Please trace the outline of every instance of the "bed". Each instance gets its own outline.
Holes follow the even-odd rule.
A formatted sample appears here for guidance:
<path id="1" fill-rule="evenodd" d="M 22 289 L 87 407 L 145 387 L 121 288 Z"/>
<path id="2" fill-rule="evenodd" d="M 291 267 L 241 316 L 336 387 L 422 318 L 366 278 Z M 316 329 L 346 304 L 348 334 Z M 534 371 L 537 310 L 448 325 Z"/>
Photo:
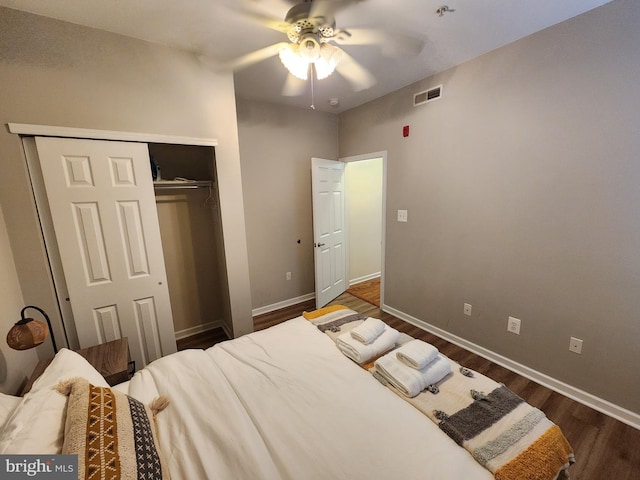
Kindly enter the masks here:
<path id="1" fill-rule="evenodd" d="M 151 363 L 126 383 L 109 389 L 103 378 L 81 356 L 63 348 L 24 398 L 0 397 L 0 453 L 34 454 L 79 453 L 80 470 L 88 470 L 91 462 L 101 462 L 119 473 L 112 478 L 136 478 L 135 449 L 143 445 L 156 468 L 145 473 L 145 478 L 200 479 L 349 479 L 493 479 L 494 475 L 415 405 L 376 379 L 371 370 L 347 358 L 335 344 L 335 330 L 349 326 L 333 327 L 333 333 L 320 327 L 326 318 L 350 315 L 355 325 L 362 320 L 357 313 L 341 307 L 341 311 L 318 311 L 204 350 L 184 350 Z M 87 416 L 112 436 L 119 459 L 103 457 L 105 433 L 89 436 L 85 421 Z M 125 409 L 134 419 L 132 427 L 130 417 L 118 417 Z M 100 408 L 92 412 L 92 407 L 99 396 Z M 566 467 L 570 462 L 570 452 L 564 452 Z M 567 471 L 561 467 L 549 480 Z M 147 427 L 136 428 L 141 417 Z M 88 444 L 102 441 L 99 449 Z"/>

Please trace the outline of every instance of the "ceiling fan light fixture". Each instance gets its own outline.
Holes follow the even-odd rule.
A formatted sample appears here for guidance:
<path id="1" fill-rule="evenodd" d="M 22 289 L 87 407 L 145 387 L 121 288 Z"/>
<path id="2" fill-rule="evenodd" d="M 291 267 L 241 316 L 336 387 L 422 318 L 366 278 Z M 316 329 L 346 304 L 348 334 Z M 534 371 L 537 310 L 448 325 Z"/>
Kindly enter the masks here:
<path id="1" fill-rule="evenodd" d="M 324 79 L 333 73 L 340 61 L 342 56 L 340 48 L 324 43 L 320 43 L 312 33 L 304 36 L 298 44 L 294 43 L 288 44 L 279 51 L 279 56 L 281 61 L 291 74 L 300 79 L 307 80 L 308 77 L 309 65 L 314 64 L 315 69 L 318 80 Z"/>
<path id="2" fill-rule="evenodd" d="M 314 64 L 318 81 L 325 78 L 332 74 L 339 63 L 342 57 L 340 49 L 331 45 L 324 43 L 320 49 L 320 54 Z"/>
<path id="3" fill-rule="evenodd" d="M 300 57 L 308 63 L 312 63 L 316 61 L 319 57 L 321 48 L 320 44 L 318 40 L 314 34 L 305 34 L 301 39 L 298 45 L 298 52 Z"/>
<path id="4" fill-rule="evenodd" d="M 279 51 L 279 58 L 283 64 L 291 74 L 300 79 L 305 80 L 308 78 L 309 62 L 302 58 L 299 53 L 299 48 L 298 44 L 289 44 Z"/>

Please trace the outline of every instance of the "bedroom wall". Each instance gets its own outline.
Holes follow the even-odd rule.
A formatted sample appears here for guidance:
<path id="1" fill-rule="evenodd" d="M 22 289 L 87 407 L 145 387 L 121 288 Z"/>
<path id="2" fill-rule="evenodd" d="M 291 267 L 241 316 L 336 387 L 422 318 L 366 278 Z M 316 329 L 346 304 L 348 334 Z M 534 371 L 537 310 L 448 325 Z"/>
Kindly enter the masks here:
<path id="1" fill-rule="evenodd" d="M 308 298 L 314 291 L 314 274 L 311 181 L 311 157 L 338 159 L 338 115 L 242 99 L 237 99 L 237 109 L 245 211 L 247 226 L 247 240 L 250 270 L 252 302 L 254 313 L 272 309 L 282 303 L 291 304 L 301 297 Z M 286 272 L 291 272 L 291 280 L 286 280 Z"/>
<path id="2" fill-rule="evenodd" d="M 181 51 L 101 31 L 0 7 L 0 124 L 12 122 L 211 138 L 219 139 L 216 153 L 232 311 L 236 336 L 252 330 L 250 292 L 233 81 L 231 74 L 215 74 L 195 56 Z M 46 261 L 19 137 L 8 133 L 6 127 L 0 131 L 0 151 L 2 155 L 2 175 L 0 179 L 0 197 L 22 291 L 26 302 L 37 304 L 51 313 L 58 324 L 52 287 L 48 278 Z"/>
<path id="3" fill-rule="evenodd" d="M 340 156 L 354 155 L 370 151 L 388 150 L 388 187 L 386 229 L 385 303 L 394 309 L 631 412 L 640 414 L 640 383 L 638 379 L 640 324 L 640 262 L 637 255 L 640 242 L 640 135 L 640 62 L 636 61 L 640 42 L 640 2 L 618 0 L 345 113 L 340 118 Z M 412 107 L 412 93 L 443 83 L 443 98 L 422 106 Z M 521 336 L 506 332 L 509 315 L 522 319 Z M 581 356 L 568 350 L 570 335 L 585 340 Z M 408 209 L 408 224 L 395 221 L 397 209 Z M 473 305 L 472 317 L 462 315 L 465 301 Z M 411 125 L 411 136 L 402 138 L 402 125 Z"/>
<path id="4" fill-rule="evenodd" d="M 17 393 L 25 379 L 30 375 L 38 360 L 35 349 L 23 351 L 12 350 L 5 342 L 6 333 L 20 318 L 20 310 L 25 307 L 17 278 L 17 274 L 6 229 L 2 207 L 0 205 L 0 330 L 2 334 L 0 344 L 0 391 L 11 394 Z M 43 348 L 51 348 L 51 344 L 47 341 Z M 35 317 L 38 313 L 28 310 Z"/>

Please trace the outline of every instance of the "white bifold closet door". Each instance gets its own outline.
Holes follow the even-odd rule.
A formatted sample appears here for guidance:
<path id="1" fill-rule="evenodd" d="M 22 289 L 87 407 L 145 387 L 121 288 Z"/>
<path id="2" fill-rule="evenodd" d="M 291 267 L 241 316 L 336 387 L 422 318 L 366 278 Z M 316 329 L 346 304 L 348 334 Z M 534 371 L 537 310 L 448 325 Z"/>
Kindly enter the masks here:
<path id="1" fill-rule="evenodd" d="M 147 145 L 140 143 L 44 137 L 36 137 L 37 149 L 76 328 L 81 348 L 128 336 L 130 353 L 138 369 L 151 361 L 177 351 L 164 262 Z"/>

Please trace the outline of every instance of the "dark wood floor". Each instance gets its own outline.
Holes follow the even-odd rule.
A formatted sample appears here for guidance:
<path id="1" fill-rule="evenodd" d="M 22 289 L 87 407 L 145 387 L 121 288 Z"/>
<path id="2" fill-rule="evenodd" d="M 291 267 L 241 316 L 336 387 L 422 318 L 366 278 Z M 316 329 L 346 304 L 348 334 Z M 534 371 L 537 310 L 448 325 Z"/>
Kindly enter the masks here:
<path id="1" fill-rule="evenodd" d="M 379 307 L 380 305 L 380 299 L 381 279 L 379 277 L 373 279 L 364 281 L 350 286 L 347 290 L 348 293 L 367 302 Z"/>
<path id="2" fill-rule="evenodd" d="M 188 349 L 207 348 L 215 344 L 229 339 L 228 337 L 222 328 L 218 328 L 210 330 L 192 336 L 177 340 L 177 348 L 179 351 Z"/>
<path id="3" fill-rule="evenodd" d="M 544 411 L 548 418 L 560 426 L 575 451 L 576 463 L 570 468 L 571 480 L 640 480 L 640 431 L 570 399 L 513 372 L 407 323 L 352 295 L 345 293 L 336 299 L 332 304 L 342 304 L 365 315 L 379 318 L 396 329 L 435 345 L 443 354 L 465 366 L 504 384 L 532 405 Z M 312 311 L 315 307 L 314 301 L 309 301 L 253 318 L 255 330 L 261 330 L 298 316 L 304 311 Z M 179 348 L 206 348 L 226 338 L 223 333 L 213 331 L 212 335 L 201 334 L 199 339 L 179 341 Z"/>

